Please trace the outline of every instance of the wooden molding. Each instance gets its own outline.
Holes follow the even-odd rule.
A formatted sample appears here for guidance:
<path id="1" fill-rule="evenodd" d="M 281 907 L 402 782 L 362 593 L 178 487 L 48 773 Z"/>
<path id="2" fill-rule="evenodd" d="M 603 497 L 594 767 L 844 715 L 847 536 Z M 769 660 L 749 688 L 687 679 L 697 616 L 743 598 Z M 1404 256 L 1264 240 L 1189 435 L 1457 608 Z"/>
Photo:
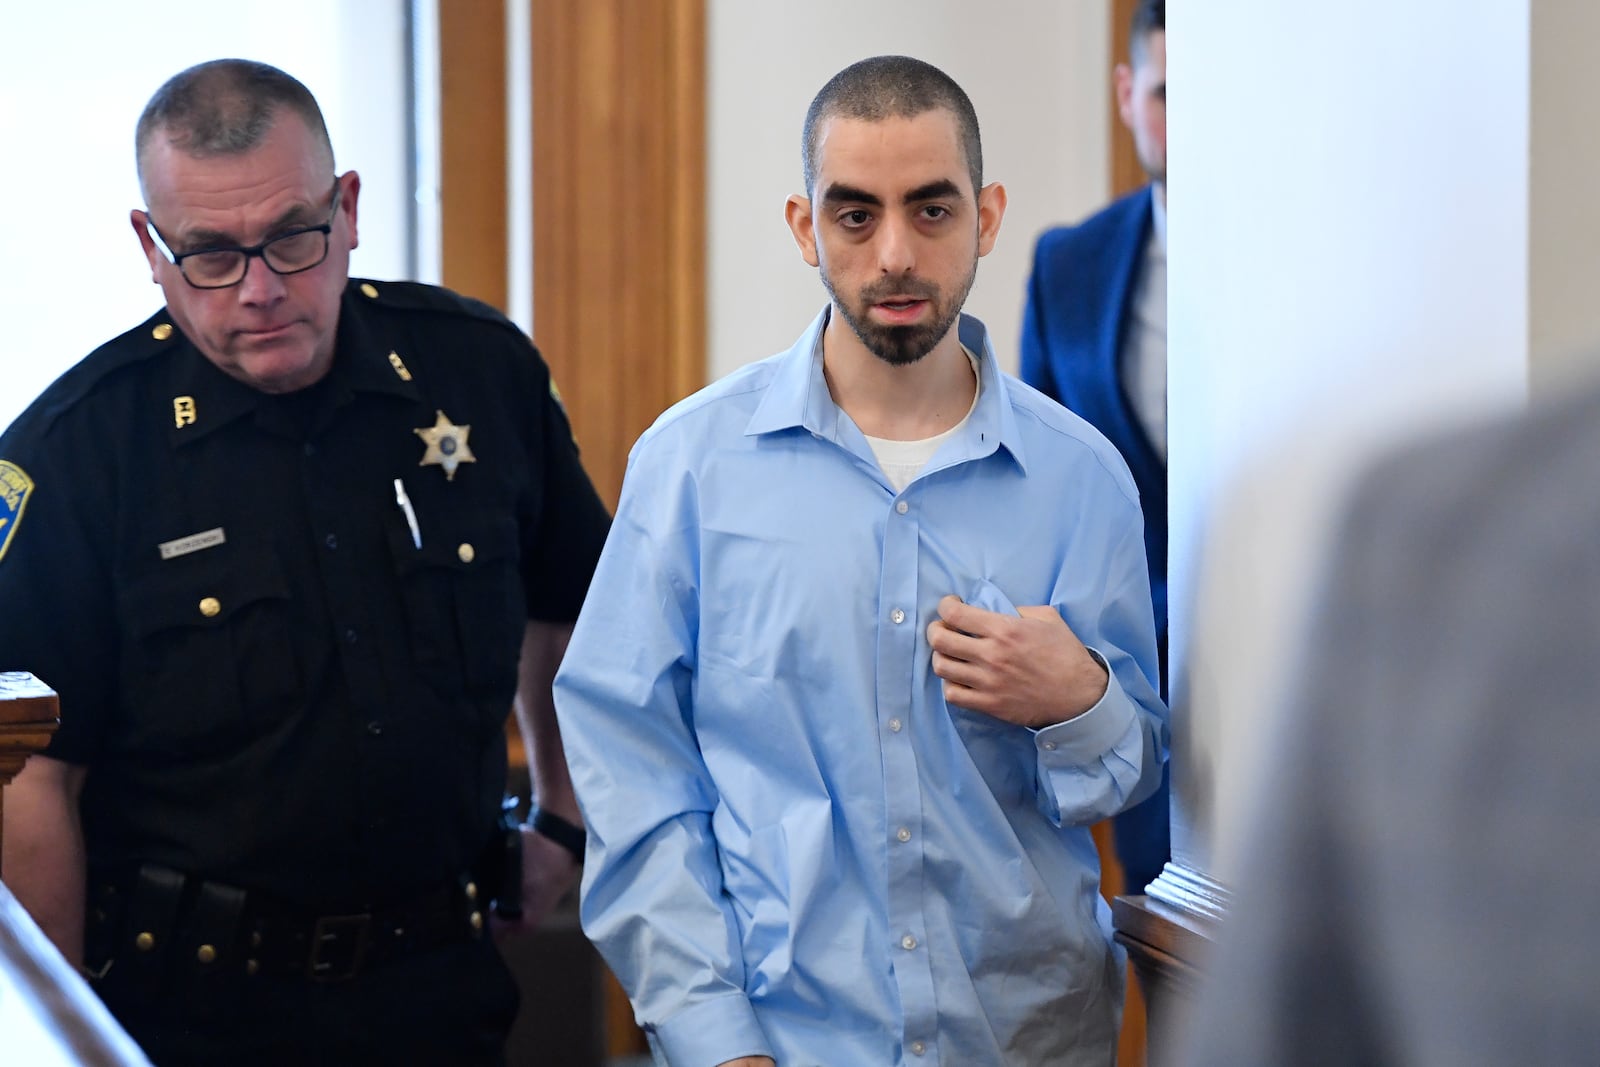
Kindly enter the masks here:
<path id="1" fill-rule="evenodd" d="M 534 192 L 534 333 L 556 378 L 584 455 L 585 467 L 608 504 L 617 501 L 628 450 L 661 411 L 705 382 L 705 16 L 703 0 L 532 0 Z"/>
<path id="2" fill-rule="evenodd" d="M 504 3 L 500 0 L 454 0 L 438 5 L 440 85 L 440 187 L 441 279 L 446 286 L 506 311 L 508 306 L 507 161 L 507 87 Z"/>
<path id="3" fill-rule="evenodd" d="M 1113 197 L 1123 196 L 1145 184 L 1149 179 L 1139 160 L 1132 135 L 1123 124 L 1119 112 L 1113 80 L 1110 96 L 1110 169 L 1111 193 Z M 1111 0 L 1111 38 L 1110 45 L 1111 65 L 1108 69 L 1108 75 L 1117 64 L 1127 62 L 1129 57 L 1130 26 L 1138 0 Z"/>

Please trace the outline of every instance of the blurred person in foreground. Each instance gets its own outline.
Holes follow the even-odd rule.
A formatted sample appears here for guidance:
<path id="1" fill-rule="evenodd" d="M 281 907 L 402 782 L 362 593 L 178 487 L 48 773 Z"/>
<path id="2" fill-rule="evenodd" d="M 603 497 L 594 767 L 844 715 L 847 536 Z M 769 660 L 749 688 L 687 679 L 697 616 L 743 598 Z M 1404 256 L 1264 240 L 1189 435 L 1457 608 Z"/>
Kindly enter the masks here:
<path id="1" fill-rule="evenodd" d="M 1595 772 L 1600 684 L 1600 495 L 1590 489 L 1600 471 L 1600 391 L 1410 448 L 1366 475 L 1349 507 L 1313 621 L 1296 694 L 1277 726 L 1267 787 L 1245 833 L 1238 889 L 1178 1062 L 1199 1067 L 1250 1065 L 1449 1067 L 1518 1064 L 1590 1066 L 1600 1061 L 1600 919 L 1600 781 Z"/>
<path id="2" fill-rule="evenodd" d="M 982 323 L 961 313 L 980 259 L 995 244 L 1006 202 L 1003 186 L 983 183 L 978 121 L 966 94 L 943 72 L 912 58 L 865 59 L 834 76 L 811 103 L 802 131 L 804 192 L 788 197 L 785 214 L 803 259 L 818 270 L 830 301 L 789 351 L 746 367 L 668 410 L 634 447 L 616 521 L 557 682 L 557 710 L 590 835 L 582 902 L 584 925 L 626 987 L 659 1061 L 676 1067 L 925 1064 L 1097 1065 L 1114 1059 L 1123 992 L 1123 954 L 1113 943 L 1090 826 L 1146 796 L 1159 782 L 1167 744 L 1136 489 L 1116 451 L 1084 421 L 1000 371 Z"/>
<path id="3" fill-rule="evenodd" d="M 146 206 L 131 211 L 132 230 L 167 306 L 69 369 L 0 438 L 0 656 L 59 690 L 62 727 L 6 792 L 6 883 L 157 1064 L 499 1063 L 517 991 L 486 932 L 489 900 L 534 924 L 577 879 L 583 837 L 556 731 L 550 685 L 608 527 L 539 354 L 515 326 L 484 305 L 431 286 L 348 278 L 361 182 L 354 170 L 338 173 L 320 109 L 306 87 L 276 67 L 223 59 L 181 71 L 154 94 L 137 125 L 137 168 Z M 529 742 L 540 815 L 528 831 L 502 824 L 506 718 L 515 700 Z"/>

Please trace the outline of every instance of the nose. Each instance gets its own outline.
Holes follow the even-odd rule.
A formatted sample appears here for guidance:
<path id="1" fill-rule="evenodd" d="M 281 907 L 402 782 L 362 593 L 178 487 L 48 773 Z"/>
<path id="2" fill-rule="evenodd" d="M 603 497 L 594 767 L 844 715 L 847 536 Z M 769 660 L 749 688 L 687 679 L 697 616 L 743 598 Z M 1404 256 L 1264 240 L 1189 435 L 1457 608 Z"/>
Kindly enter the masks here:
<path id="1" fill-rule="evenodd" d="M 888 275 L 906 274 L 912 271 L 915 265 L 914 230 L 911 222 L 892 212 L 884 217 L 877 229 L 877 252 L 880 271 Z"/>
<path id="2" fill-rule="evenodd" d="M 285 283 L 283 278 L 268 267 L 261 255 L 257 254 L 247 258 L 245 277 L 237 284 L 241 302 L 252 305 L 270 305 L 283 298 L 285 291 Z"/>

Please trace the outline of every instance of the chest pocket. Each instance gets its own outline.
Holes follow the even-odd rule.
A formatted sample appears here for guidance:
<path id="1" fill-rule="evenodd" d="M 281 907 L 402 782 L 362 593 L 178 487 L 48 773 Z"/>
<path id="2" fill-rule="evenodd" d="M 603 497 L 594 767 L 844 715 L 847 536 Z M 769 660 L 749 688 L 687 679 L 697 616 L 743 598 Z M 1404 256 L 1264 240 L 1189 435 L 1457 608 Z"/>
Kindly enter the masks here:
<path id="1" fill-rule="evenodd" d="M 268 546 L 228 545 L 163 562 L 124 583 L 120 608 L 123 623 L 122 690 L 126 695 L 123 722 L 126 741 L 132 748 L 185 756 L 210 753 L 261 733 L 293 711 L 303 698 L 301 669 L 292 643 L 289 592 L 280 561 Z"/>
<path id="2" fill-rule="evenodd" d="M 400 523 L 389 528 L 389 544 L 400 580 L 414 665 L 426 682 L 442 695 L 488 695 L 501 689 L 508 700 L 516 685 L 516 671 L 526 620 L 525 600 L 520 579 L 517 525 L 509 515 L 465 514 L 448 516 L 428 524 L 421 547 L 414 546 L 409 529 Z"/>

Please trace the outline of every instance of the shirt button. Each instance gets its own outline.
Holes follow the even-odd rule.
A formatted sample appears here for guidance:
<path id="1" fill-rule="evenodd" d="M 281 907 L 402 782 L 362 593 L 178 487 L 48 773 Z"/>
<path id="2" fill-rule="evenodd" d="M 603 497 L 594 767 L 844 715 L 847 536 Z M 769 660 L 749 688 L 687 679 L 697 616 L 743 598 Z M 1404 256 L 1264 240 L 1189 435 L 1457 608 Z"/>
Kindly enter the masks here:
<path id="1" fill-rule="evenodd" d="M 903 623 L 907 614 L 902 609 L 896 608 L 891 612 L 890 617 L 893 623 L 897 625 Z"/>
<path id="2" fill-rule="evenodd" d="M 901 940 L 900 944 L 903 949 L 909 951 L 914 950 L 917 946 L 917 939 L 913 936 L 907 933 Z"/>
<path id="3" fill-rule="evenodd" d="M 330 533 L 325 536 L 325 545 L 329 550 L 337 549 L 338 545 L 338 540 L 336 534 Z"/>
<path id="4" fill-rule="evenodd" d="M 383 732 L 382 724 L 378 721 L 374 720 L 366 723 L 366 732 L 373 737 L 380 736 Z"/>
<path id="5" fill-rule="evenodd" d="M 891 718 L 888 723 L 888 727 L 891 732 L 896 733 L 900 732 L 902 729 L 902 723 L 900 719 L 896 718 Z"/>
<path id="6" fill-rule="evenodd" d="M 926 1046 L 921 1041 L 913 1042 L 910 1046 L 910 1050 L 912 1054 L 919 1057 L 925 1054 L 926 1050 Z"/>
<path id="7" fill-rule="evenodd" d="M 1046 741 L 1042 743 L 1042 748 L 1048 751 L 1054 751 L 1057 747 L 1056 741 Z"/>
<path id="8" fill-rule="evenodd" d="M 311 457 L 315 455 L 317 451 L 316 445 L 310 442 L 306 442 L 303 447 L 303 454 L 307 457 Z"/>
<path id="9" fill-rule="evenodd" d="M 908 512 L 909 506 L 907 502 L 902 500 L 896 503 L 896 512 L 903 515 Z"/>
<path id="10" fill-rule="evenodd" d="M 908 828 L 902 827 L 897 831 L 896 836 L 897 840 L 902 843 L 909 842 L 912 836 L 911 832 Z"/>
<path id="11" fill-rule="evenodd" d="M 358 637 L 357 631 L 353 628 L 347 628 L 343 633 L 343 638 L 346 644 L 353 645 L 357 643 Z"/>

